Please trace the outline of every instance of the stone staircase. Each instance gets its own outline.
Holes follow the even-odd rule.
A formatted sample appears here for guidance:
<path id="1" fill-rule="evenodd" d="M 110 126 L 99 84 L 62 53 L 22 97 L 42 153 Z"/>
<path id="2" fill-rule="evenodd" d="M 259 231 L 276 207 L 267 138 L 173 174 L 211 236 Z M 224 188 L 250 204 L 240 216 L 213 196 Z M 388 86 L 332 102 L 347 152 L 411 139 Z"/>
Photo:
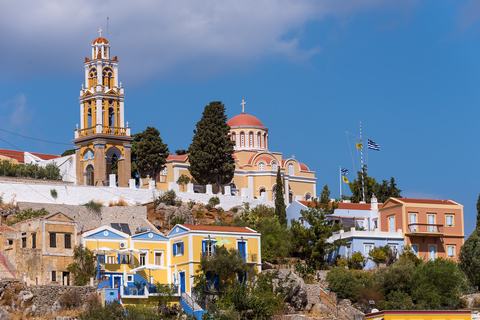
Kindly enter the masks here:
<path id="1" fill-rule="evenodd" d="M 15 279 L 15 269 L 11 263 L 6 257 L 5 258 L 4 252 L 0 252 L 0 279 Z"/>

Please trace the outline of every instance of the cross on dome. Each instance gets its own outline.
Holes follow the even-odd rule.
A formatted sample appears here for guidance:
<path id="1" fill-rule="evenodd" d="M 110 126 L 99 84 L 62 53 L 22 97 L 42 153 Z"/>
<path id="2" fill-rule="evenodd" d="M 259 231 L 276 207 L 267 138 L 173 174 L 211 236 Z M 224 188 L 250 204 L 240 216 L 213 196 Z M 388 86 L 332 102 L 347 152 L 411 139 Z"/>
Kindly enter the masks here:
<path id="1" fill-rule="evenodd" d="M 244 107 L 246 103 L 243 98 L 242 100 L 242 104 L 241 102 L 242 108 L 242 114 L 246 113 L 245 112 Z"/>
<path id="2" fill-rule="evenodd" d="M 103 36 L 102 35 L 103 30 L 100 28 L 98 32 L 99 33 L 99 37 Z"/>

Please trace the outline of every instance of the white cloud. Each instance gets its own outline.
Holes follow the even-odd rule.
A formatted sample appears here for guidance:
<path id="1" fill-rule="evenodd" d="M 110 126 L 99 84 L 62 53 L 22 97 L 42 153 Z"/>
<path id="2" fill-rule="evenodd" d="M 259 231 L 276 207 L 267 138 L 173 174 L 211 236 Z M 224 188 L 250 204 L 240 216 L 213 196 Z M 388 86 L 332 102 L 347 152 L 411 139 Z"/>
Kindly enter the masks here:
<path id="1" fill-rule="evenodd" d="M 24 126 L 26 124 L 31 120 L 33 116 L 33 112 L 27 108 L 27 99 L 25 94 L 21 93 L 11 99 L 0 105 L 0 108 L 2 115 L 0 118 L 4 124 L 4 128 L 13 129 L 20 126 Z"/>
<path id="2" fill-rule="evenodd" d="M 179 68 L 186 74 L 216 73 L 232 69 L 239 69 L 274 54 L 281 55 L 292 61 L 303 61 L 320 51 L 319 45 L 305 49 L 301 48 L 301 31 L 307 22 L 321 19 L 329 14 L 342 17 L 360 10 L 390 5 L 395 1 L 369 0 L 358 1 L 314 0 L 293 1 L 289 0 L 251 0 L 237 1 L 199 0 L 167 1 L 90 0 L 84 1 L 40 0 L 9 1 L 3 0 L 0 15 L 0 37 L 2 44 L 0 59 L 10 62 L 0 77 L 19 76 L 42 76 L 43 72 L 50 75 L 67 74 L 79 74 L 83 57 L 90 55 L 90 44 L 97 36 L 98 28 L 106 29 L 106 17 L 110 16 L 109 37 L 113 55 L 117 55 L 122 63 L 122 75 L 144 79 L 172 74 Z"/>

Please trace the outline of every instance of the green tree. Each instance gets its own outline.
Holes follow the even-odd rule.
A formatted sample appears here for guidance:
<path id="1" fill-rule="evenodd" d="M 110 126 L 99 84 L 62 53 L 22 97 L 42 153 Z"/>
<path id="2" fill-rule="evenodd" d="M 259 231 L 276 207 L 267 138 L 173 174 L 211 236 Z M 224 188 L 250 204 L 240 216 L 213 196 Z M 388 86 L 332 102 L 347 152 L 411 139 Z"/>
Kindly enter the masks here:
<path id="1" fill-rule="evenodd" d="M 297 254 L 309 264 L 317 268 L 324 268 L 328 265 L 325 260 L 326 255 L 336 250 L 339 246 L 344 244 L 344 241 L 332 243 L 326 241 L 335 231 L 341 230 L 341 224 L 334 220 L 328 219 L 329 215 L 333 214 L 338 205 L 338 200 L 330 204 L 330 191 L 327 185 L 325 185 L 320 197 L 320 201 L 314 198 L 313 205 L 307 210 L 302 210 L 301 213 L 304 220 L 311 226 L 309 227 L 302 226 L 300 222 L 293 219 L 291 221 L 292 240 Z"/>
<path id="2" fill-rule="evenodd" d="M 190 183 L 190 177 L 186 176 L 188 175 L 183 174 L 177 179 L 176 183 L 182 186 L 183 191 L 184 190 L 186 189 L 184 189 L 186 184 Z"/>
<path id="3" fill-rule="evenodd" d="M 229 183 L 233 178 L 235 167 L 233 155 L 234 151 L 234 141 L 231 140 L 230 134 L 230 130 L 225 113 L 225 107 L 220 101 L 215 101 L 206 106 L 200 120 L 196 125 L 193 138 L 189 150 L 190 150 L 189 159 L 190 165 L 188 169 L 193 178 L 202 185 L 215 184 L 220 191 L 222 185 Z"/>
<path id="4" fill-rule="evenodd" d="M 381 185 L 374 178 L 367 176 L 367 167 L 368 166 L 364 165 L 362 172 L 357 172 L 357 178 L 348 184 L 352 193 L 350 200 L 355 203 L 358 203 L 363 200 L 362 187 L 362 175 L 363 175 L 365 194 L 365 202 L 370 203 L 373 195 L 375 195 L 379 203 L 384 203 L 388 198 L 392 197 L 401 198 L 401 190 L 397 188 L 397 183 L 396 185 L 395 180 L 392 176 L 389 183 L 387 180 L 383 180 Z"/>
<path id="5" fill-rule="evenodd" d="M 480 286 L 480 228 L 477 228 L 469 237 L 461 248 L 459 255 L 459 267 L 464 271 L 468 278 L 471 284 L 475 286 Z"/>
<path id="6" fill-rule="evenodd" d="M 85 247 L 81 244 L 74 248 L 74 262 L 67 266 L 67 271 L 73 275 L 73 281 L 74 285 L 81 286 L 86 285 L 91 277 L 94 277 L 96 273 L 96 269 L 94 261 L 94 253 L 89 249 Z"/>
<path id="7" fill-rule="evenodd" d="M 411 282 L 412 275 L 416 267 L 414 262 L 408 259 L 400 259 L 389 267 L 383 267 L 378 270 L 375 275 L 375 282 L 377 286 L 380 290 L 383 295 L 388 297 L 392 292 L 403 292 L 410 296 L 411 290 L 412 280 Z"/>
<path id="8" fill-rule="evenodd" d="M 178 155 L 184 155 L 188 153 L 188 150 L 182 149 L 177 149 L 176 151 L 175 149 L 175 154 Z"/>
<path id="9" fill-rule="evenodd" d="M 348 299 L 352 300 L 354 297 L 359 283 L 352 270 L 347 269 L 339 267 L 330 270 L 327 274 L 326 279 L 329 285 L 329 290 L 330 290 L 336 293 L 338 298 L 343 299 Z"/>
<path id="10" fill-rule="evenodd" d="M 141 133 L 134 134 L 134 139 L 132 143 L 132 162 L 135 162 L 136 166 L 131 168 L 136 171 L 140 177 L 146 177 L 148 174 L 152 179 L 156 179 L 157 174 L 164 168 L 169 151 L 166 143 L 165 145 L 160 137 L 160 133 L 155 127 L 148 127 Z"/>
<path id="11" fill-rule="evenodd" d="M 275 214 L 281 224 L 287 226 L 286 206 L 285 202 L 284 193 L 283 181 L 280 170 L 280 167 L 278 167 L 276 180 L 275 193 Z"/>
<path id="12" fill-rule="evenodd" d="M 67 149 L 69 150 L 65 150 L 61 155 L 61 157 L 62 157 L 75 154 L 75 149 Z"/>
<path id="13" fill-rule="evenodd" d="M 476 228 L 479 228 L 480 226 L 480 193 L 477 201 L 476 209 L 477 207 L 477 213 L 476 224 Z"/>
<path id="14" fill-rule="evenodd" d="M 292 248 L 291 233 L 289 229 L 287 229 L 285 225 L 281 225 L 276 218 L 263 217 L 258 219 L 255 228 L 261 235 L 261 246 L 262 260 L 272 262 L 283 257 L 287 257 Z"/>
<path id="15" fill-rule="evenodd" d="M 215 273 L 219 279 L 219 290 L 223 292 L 236 281 L 236 276 L 239 274 L 244 274 L 248 271 L 250 275 L 254 273 L 254 269 L 246 263 L 238 250 L 231 248 L 227 249 L 223 246 L 217 246 L 215 254 L 213 257 L 203 257 L 200 262 L 199 271 L 206 275 L 208 271 Z"/>
<path id="16" fill-rule="evenodd" d="M 418 305 L 420 309 L 434 309 L 455 308 L 459 302 L 461 295 L 466 291 L 465 275 L 455 261 L 438 258 L 433 261 L 428 261 L 422 264 L 414 270 L 411 281 L 412 285 L 411 289 L 413 301 Z"/>

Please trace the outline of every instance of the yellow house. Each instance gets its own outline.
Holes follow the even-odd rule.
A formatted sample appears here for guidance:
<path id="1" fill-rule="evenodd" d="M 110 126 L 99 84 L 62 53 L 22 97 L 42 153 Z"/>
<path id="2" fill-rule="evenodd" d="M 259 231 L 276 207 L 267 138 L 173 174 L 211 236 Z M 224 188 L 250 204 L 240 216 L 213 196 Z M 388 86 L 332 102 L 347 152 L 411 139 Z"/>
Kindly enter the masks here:
<path id="1" fill-rule="evenodd" d="M 232 248 L 239 250 L 246 262 L 255 268 L 257 272 L 261 272 L 261 249 L 260 234 L 250 228 L 242 227 L 209 226 L 197 225 L 176 225 L 166 237 L 155 231 L 148 230 L 132 235 L 127 224 L 117 224 L 116 228 L 109 226 L 104 226 L 84 232 L 82 236 L 82 242 L 84 246 L 95 252 L 97 259 L 97 278 L 100 282 L 97 288 L 106 290 L 106 301 L 119 300 L 125 304 L 133 304 L 151 298 L 155 299 L 158 294 L 155 284 L 172 284 L 176 287 L 175 299 L 184 295 L 190 295 L 193 284 L 193 276 L 197 270 L 202 257 L 213 256 L 215 243 L 221 239 L 227 249 Z"/>
<path id="2" fill-rule="evenodd" d="M 315 172 L 310 170 L 306 165 L 300 162 L 293 156 L 289 158 L 284 158 L 281 152 L 271 152 L 268 147 L 269 143 L 268 128 L 257 118 L 243 112 L 226 122 L 231 128 L 230 137 L 235 143 L 233 156 L 235 160 L 235 171 L 233 180 L 229 185 L 231 194 L 240 196 L 257 197 L 266 196 L 269 201 L 273 201 L 275 192 L 277 169 L 280 168 L 284 181 L 284 193 L 286 201 L 291 204 L 294 200 L 310 200 L 316 196 L 316 183 Z M 167 163 L 163 171 L 157 176 L 156 185 L 158 190 L 169 190 L 182 174 L 191 178 L 189 171 L 188 155 L 170 155 L 167 159 Z M 203 186 L 195 186 L 195 192 L 203 192 Z M 176 189 L 180 191 L 187 191 L 185 185 Z"/>
<path id="3" fill-rule="evenodd" d="M 471 311 L 459 310 L 388 310 L 384 311 L 376 312 L 365 315 L 365 320 L 435 320 L 471 320 Z"/>

